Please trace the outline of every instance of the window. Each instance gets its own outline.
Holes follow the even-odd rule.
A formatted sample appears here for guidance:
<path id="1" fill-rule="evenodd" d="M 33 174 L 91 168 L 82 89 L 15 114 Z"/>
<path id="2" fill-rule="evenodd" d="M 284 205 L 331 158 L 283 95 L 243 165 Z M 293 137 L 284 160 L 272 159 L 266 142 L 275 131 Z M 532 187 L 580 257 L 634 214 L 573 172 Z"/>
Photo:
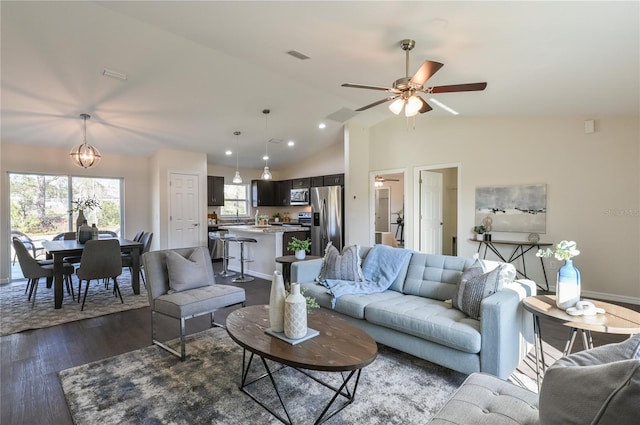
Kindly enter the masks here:
<path id="1" fill-rule="evenodd" d="M 43 238 L 52 237 L 59 233 L 71 231 L 75 231 L 75 222 L 78 213 L 69 214 L 73 201 L 83 197 L 94 196 L 100 201 L 101 208 L 84 212 L 89 224 L 95 223 L 102 230 L 110 230 L 119 233 L 121 227 L 122 187 L 122 180 L 114 178 L 95 178 L 47 175 L 9 173 L 10 192 L 10 220 L 11 228 L 33 236 Z"/>
<path id="2" fill-rule="evenodd" d="M 238 216 L 247 217 L 249 216 L 249 184 L 231 185 L 224 184 L 224 206 L 221 207 L 220 214 L 223 217 L 234 217 Z"/>

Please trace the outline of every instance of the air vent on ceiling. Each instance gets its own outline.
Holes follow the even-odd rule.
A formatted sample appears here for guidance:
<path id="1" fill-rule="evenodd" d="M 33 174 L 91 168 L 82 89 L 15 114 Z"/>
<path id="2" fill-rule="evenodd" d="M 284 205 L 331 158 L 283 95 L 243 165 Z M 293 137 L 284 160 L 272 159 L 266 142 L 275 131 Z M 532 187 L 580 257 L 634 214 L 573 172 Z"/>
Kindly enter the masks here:
<path id="1" fill-rule="evenodd" d="M 112 78 L 124 81 L 126 81 L 128 77 L 126 73 L 121 72 L 111 69 L 107 68 L 104 68 L 103 72 L 103 76 Z"/>
<path id="2" fill-rule="evenodd" d="M 294 50 L 291 50 L 286 53 L 298 59 L 303 60 L 309 59 L 311 58 L 299 52 Z"/>

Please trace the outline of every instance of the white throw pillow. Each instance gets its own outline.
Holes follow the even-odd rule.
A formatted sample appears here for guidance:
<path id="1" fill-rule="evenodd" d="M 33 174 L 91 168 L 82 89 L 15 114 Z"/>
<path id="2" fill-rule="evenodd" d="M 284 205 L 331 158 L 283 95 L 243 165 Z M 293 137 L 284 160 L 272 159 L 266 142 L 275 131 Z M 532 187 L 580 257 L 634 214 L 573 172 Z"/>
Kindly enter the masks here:
<path id="1" fill-rule="evenodd" d="M 212 283 L 206 268 L 211 266 L 206 262 L 211 260 L 206 257 L 203 250 L 195 250 L 188 259 L 173 251 L 168 251 L 166 260 L 169 279 L 170 293 L 211 285 Z"/>

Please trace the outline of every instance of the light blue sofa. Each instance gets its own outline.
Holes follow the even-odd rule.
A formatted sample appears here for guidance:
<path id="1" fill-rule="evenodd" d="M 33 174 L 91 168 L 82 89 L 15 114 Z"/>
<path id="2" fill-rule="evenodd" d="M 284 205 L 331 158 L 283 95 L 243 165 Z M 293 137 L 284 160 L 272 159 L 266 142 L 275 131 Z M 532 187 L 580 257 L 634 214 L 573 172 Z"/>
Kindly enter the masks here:
<path id="1" fill-rule="evenodd" d="M 386 292 L 364 295 L 345 295 L 337 299 L 335 309 L 331 309 L 332 299 L 326 288 L 314 282 L 322 266 L 322 259 L 293 263 L 291 269 L 291 282 L 300 283 L 305 290 L 305 295 L 314 297 L 323 309 L 361 327 L 380 343 L 463 373 L 483 372 L 506 379 L 530 350 L 533 342 L 532 316 L 523 309 L 520 300 L 537 293 L 535 283 L 529 280 L 516 280 L 506 285 L 504 289 L 484 299 L 481 305 L 481 320 L 475 320 L 451 306 L 450 300 L 456 292 L 458 280 L 464 269 L 476 261 L 471 258 L 413 253 L 403 266 L 399 276 Z M 359 254 L 364 260 L 370 248 L 362 247 Z M 486 260 L 489 268 L 496 267 L 499 263 Z"/>

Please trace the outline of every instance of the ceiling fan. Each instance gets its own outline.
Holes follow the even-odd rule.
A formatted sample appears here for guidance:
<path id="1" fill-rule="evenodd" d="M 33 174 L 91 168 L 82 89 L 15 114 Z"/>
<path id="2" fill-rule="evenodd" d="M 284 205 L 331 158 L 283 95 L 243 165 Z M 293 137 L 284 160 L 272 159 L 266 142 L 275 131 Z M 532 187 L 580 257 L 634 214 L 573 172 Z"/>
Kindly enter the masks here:
<path id="1" fill-rule="evenodd" d="M 397 182 L 400 180 L 398 179 L 386 178 L 379 175 L 376 175 L 375 177 L 375 181 L 378 182 L 393 181 Z"/>
<path id="2" fill-rule="evenodd" d="M 442 63 L 426 60 L 412 77 L 409 76 L 409 53 L 415 45 L 415 41 L 410 39 L 405 39 L 400 42 L 400 46 L 406 53 L 406 77 L 395 80 L 391 88 L 347 83 L 341 85 L 345 87 L 368 89 L 384 91 L 392 94 L 388 97 L 357 109 L 356 111 L 363 111 L 388 101 L 395 100 L 388 108 L 398 116 L 404 108 L 406 117 L 414 116 L 418 113 L 424 113 L 433 109 L 422 97 L 416 95 L 419 93 L 432 94 L 453 92 L 476 91 L 482 91 L 487 87 L 487 82 L 425 87 L 424 85 L 428 79 L 436 73 L 443 65 Z"/>

